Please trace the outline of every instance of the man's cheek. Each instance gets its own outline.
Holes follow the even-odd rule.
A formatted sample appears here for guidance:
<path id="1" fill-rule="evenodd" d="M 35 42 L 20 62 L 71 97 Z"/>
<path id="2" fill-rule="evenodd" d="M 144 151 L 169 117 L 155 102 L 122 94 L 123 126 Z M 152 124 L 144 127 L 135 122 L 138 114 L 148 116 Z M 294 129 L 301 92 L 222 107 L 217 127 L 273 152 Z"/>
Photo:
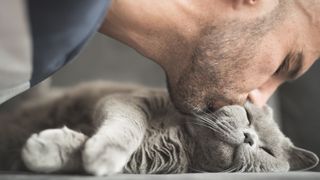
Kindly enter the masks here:
<path id="1" fill-rule="evenodd" d="M 205 108 L 206 104 L 206 98 L 207 94 L 203 92 L 203 89 L 195 88 L 192 86 L 187 85 L 189 86 L 181 86 L 176 89 L 177 90 L 172 91 L 171 96 L 173 102 L 177 109 L 184 113 L 188 114 L 198 112 Z"/>

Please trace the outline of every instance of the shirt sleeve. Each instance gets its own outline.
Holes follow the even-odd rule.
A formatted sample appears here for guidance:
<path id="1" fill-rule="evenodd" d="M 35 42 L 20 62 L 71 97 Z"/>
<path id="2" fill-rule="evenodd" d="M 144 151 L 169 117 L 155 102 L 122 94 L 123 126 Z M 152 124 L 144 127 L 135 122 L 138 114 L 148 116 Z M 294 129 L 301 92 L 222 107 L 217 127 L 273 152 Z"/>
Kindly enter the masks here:
<path id="1" fill-rule="evenodd" d="M 48 77 L 74 58 L 79 52 L 84 45 L 97 30 L 100 26 L 107 12 L 106 12 L 110 2 L 109 0 L 65 0 L 61 1 L 49 0 L 1 0 L 0 3 L 0 95 L 0 104 L 12 97 L 35 85 Z"/>

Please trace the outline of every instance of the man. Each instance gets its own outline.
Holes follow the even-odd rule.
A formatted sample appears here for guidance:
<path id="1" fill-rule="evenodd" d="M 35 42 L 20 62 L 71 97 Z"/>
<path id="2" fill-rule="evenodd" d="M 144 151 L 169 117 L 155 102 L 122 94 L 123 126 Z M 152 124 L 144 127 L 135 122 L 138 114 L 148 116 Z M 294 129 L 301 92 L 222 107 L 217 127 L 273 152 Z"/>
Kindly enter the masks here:
<path id="1" fill-rule="evenodd" d="M 320 13 L 320 0 L 294 0 L 290 1 L 280 0 L 163 0 L 159 1 L 141 0 L 113 0 L 109 4 L 105 1 L 82 1 L 75 4 L 82 4 L 82 10 L 77 12 L 90 12 L 89 8 L 94 9 L 84 17 L 80 16 L 72 18 L 66 16 L 66 22 L 59 20 L 65 25 L 76 22 L 76 28 L 68 28 L 67 38 L 74 36 L 73 32 L 81 28 L 82 17 L 91 25 L 88 19 L 92 18 L 92 27 L 100 23 L 99 18 L 103 14 L 103 10 L 109 6 L 107 14 L 100 28 L 100 32 L 118 40 L 128 45 L 155 62 L 162 66 L 166 73 L 169 91 L 172 99 L 178 109 L 186 113 L 194 112 L 213 111 L 222 106 L 232 104 L 241 104 L 249 100 L 260 106 L 264 105 L 267 100 L 281 83 L 295 79 L 303 74 L 315 61 L 320 55 L 320 21 L 318 17 Z M 50 13 L 59 16 L 65 12 L 77 11 L 74 1 L 53 2 L 42 0 L 29 0 L 28 5 L 31 22 L 31 29 L 35 45 L 33 64 L 33 72 L 31 78 L 31 85 L 35 84 L 53 72 L 74 56 L 81 45 L 87 38 L 83 38 L 83 34 L 89 34 L 95 28 L 91 28 L 78 36 L 82 38 L 82 42 L 76 42 L 51 44 L 47 42 L 58 42 L 62 39 L 58 32 L 69 26 L 59 26 L 57 31 L 51 31 L 57 19 L 51 16 L 52 19 L 45 19 Z M 46 31 L 53 35 L 51 41 L 42 41 L 47 37 Z M 45 51 L 52 50 L 49 56 L 40 52 L 37 48 Z M 49 69 L 43 70 L 47 63 L 55 62 Z M 53 51 L 58 45 L 63 46 L 61 51 Z M 65 10 L 56 12 L 54 8 L 61 8 Z M 64 51 L 71 43 L 72 45 L 69 51 Z"/>

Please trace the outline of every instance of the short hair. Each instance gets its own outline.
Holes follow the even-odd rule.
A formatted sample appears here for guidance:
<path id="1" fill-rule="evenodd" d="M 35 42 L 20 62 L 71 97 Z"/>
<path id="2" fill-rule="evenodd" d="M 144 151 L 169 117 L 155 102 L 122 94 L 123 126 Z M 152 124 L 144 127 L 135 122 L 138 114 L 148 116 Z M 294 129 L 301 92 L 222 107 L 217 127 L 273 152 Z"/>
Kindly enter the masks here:
<path id="1" fill-rule="evenodd" d="M 285 18 L 288 10 L 289 5 L 289 1 L 281 0 L 277 6 L 270 12 L 262 17 L 255 18 L 254 20 L 245 20 L 235 19 L 219 24 L 213 26 L 209 26 L 201 32 L 201 37 L 198 42 L 194 49 L 192 56 L 192 61 L 196 61 L 206 59 L 216 59 L 215 63 L 220 60 L 232 60 L 242 58 L 253 58 L 255 55 L 255 51 L 252 50 L 257 47 L 262 38 L 271 30 L 280 25 Z M 208 54 L 214 54 L 211 58 Z M 208 51 L 215 51 L 211 53 L 208 53 Z"/>

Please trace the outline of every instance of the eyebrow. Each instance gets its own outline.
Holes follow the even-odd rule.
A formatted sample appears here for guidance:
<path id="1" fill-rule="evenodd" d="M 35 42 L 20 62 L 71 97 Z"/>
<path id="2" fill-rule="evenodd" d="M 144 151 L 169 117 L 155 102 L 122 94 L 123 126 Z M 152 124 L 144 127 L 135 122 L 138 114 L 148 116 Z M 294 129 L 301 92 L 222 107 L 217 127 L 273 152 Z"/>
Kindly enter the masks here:
<path id="1" fill-rule="evenodd" d="M 282 63 L 277 70 L 276 73 L 277 74 L 283 73 L 289 80 L 293 80 L 297 78 L 300 74 L 301 70 L 302 72 L 304 57 L 305 57 L 302 51 L 298 52 L 291 52 L 287 54 Z"/>

